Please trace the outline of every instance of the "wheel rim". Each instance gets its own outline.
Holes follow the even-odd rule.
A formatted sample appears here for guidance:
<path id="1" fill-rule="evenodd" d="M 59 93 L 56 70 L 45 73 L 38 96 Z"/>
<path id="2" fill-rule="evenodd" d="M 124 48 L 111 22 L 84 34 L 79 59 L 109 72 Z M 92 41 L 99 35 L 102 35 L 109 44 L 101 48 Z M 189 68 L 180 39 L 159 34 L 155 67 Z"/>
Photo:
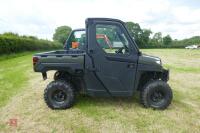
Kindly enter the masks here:
<path id="1" fill-rule="evenodd" d="M 52 95 L 52 99 L 56 102 L 64 102 L 66 100 L 67 96 L 67 94 L 62 90 L 56 90 Z"/>
<path id="2" fill-rule="evenodd" d="M 165 97 L 163 92 L 159 90 L 155 90 L 151 95 L 150 97 L 152 102 L 157 103 L 163 102 L 164 98 Z"/>

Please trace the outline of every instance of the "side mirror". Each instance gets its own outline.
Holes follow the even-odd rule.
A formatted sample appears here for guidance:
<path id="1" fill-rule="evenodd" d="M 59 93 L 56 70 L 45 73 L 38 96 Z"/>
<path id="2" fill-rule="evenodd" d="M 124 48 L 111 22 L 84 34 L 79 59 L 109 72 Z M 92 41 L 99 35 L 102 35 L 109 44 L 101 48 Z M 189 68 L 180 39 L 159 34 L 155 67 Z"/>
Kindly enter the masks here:
<path id="1" fill-rule="evenodd" d="M 142 52 L 140 50 L 138 53 L 138 56 L 141 56 L 142 54 Z"/>

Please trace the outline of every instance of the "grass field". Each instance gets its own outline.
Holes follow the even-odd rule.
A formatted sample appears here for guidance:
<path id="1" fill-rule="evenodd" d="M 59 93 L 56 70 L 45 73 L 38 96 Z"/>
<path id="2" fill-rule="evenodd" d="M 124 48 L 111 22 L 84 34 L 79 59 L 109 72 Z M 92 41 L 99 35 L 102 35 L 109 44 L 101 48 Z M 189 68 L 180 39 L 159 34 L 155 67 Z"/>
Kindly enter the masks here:
<path id="1" fill-rule="evenodd" d="M 170 79 L 169 83 L 173 90 L 174 96 L 172 103 L 167 110 L 161 111 L 143 108 L 139 103 L 138 95 L 132 98 L 119 99 L 101 98 L 93 98 L 80 96 L 77 101 L 76 105 L 72 108 L 67 110 L 52 110 L 47 107 L 43 100 L 43 92 L 45 87 L 52 79 L 53 72 L 50 72 L 48 80 L 43 81 L 40 74 L 32 72 L 32 53 L 27 53 L 18 57 L 6 59 L 0 59 L 0 128 L 0 132 L 53 132 L 51 133 L 60 132 L 121 132 L 196 132 L 200 132 L 200 50 L 168 49 L 149 49 L 147 50 L 141 50 L 145 53 L 161 57 L 163 62 L 164 66 L 170 69 Z M 17 119 L 17 126 L 15 127 L 8 125 L 9 119 Z"/>

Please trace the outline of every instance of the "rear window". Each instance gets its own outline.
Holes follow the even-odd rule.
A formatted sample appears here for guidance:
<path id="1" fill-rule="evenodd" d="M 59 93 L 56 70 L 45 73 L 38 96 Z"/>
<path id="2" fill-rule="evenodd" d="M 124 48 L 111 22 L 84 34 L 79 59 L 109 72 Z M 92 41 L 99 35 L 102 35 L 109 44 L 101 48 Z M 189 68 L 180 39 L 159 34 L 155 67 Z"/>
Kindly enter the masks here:
<path id="1" fill-rule="evenodd" d="M 67 44 L 66 44 L 68 49 L 79 49 L 83 50 L 85 45 L 85 38 L 86 36 L 85 31 L 74 31 L 72 35 L 70 37 Z"/>

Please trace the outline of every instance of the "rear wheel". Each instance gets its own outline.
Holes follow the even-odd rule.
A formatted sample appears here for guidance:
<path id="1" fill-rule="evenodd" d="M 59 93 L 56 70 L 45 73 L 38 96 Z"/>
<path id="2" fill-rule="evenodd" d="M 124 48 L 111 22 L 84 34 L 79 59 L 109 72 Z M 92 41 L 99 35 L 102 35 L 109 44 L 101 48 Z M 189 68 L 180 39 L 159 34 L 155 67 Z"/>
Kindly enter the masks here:
<path id="1" fill-rule="evenodd" d="M 75 95 L 74 90 L 71 84 L 66 82 L 67 81 L 57 80 L 55 81 L 53 81 L 47 85 L 47 87 L 44 92 L 44 99 L 47 105 L 52 109 L 62 109 L 71 108 L 69 107 L 73 106 L 75 99 Z"/>
<path id="2" fill-rule="evenodd" d="M 141 102 L 144 106 L 145 107 L 151 107 L 155 109 L 163 109 L 167 108 L 170 104 L 173 96 L 172 91 L 169 85 L 165 82 L 160 80 L 155 80 L 157 81 L 151 81 L 149 82 L 144 86 L 140 96 Z"/>

